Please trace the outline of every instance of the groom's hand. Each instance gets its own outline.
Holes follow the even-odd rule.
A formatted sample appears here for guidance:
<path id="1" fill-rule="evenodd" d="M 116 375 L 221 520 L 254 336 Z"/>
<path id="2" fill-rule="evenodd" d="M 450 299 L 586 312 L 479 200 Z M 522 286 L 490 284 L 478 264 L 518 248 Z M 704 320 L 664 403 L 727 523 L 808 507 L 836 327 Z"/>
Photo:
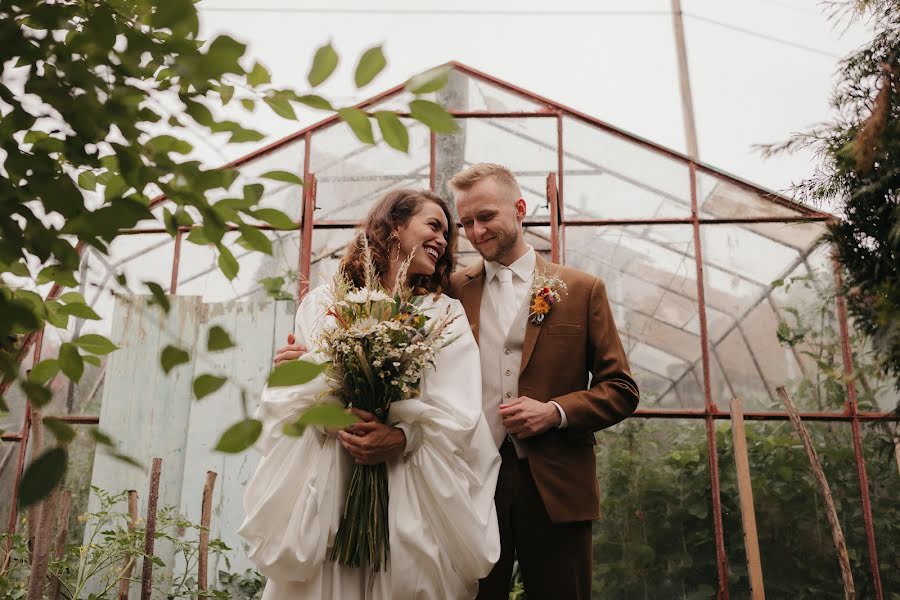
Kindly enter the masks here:
<path id="1" fill-rule="evenodd" d="M 386 425 L 376 420 L 365 420 L 349 427 L 345 430 L 339 431 L 337 437 L 341 444 L 359 464 L 373 465 L 382 463 L 402 454 L 406 444 L 406 435 L 401 429 Z"/>
<path id="2" fill-rule="evenodd" d="M 526 438 L 538 435 L 550 429 L 560 425 L 561 419 L 559 412 L 552 403 L 539 401 L 526 396 L 522 396 L 499 407 L 499 412 L 503 425 L 511 434 L 515 434 L 520 438 Z"/>
<path id="3" fill-rule="evenodd" d="M 295 338 L 293 334 L 288 334 L 288 345 L 278 349 L 276 352 L 274 359 L 274 365 L 276 366 L 283 362 L 290 360 L 295 360 L 307 352 L 308 350 L 304 345 L 295 343 Z"/>

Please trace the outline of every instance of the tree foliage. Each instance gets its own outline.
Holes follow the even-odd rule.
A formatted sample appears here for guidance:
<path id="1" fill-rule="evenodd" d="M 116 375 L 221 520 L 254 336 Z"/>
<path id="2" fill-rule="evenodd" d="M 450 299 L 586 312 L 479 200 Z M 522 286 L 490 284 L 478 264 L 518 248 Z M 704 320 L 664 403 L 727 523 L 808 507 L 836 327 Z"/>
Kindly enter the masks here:
<path id="1" fill-rule="evenodd" d="M 363 143 L 376 143 L 374 123 L 385 142 L 405 153 L 409 142 L 400 119 L 371 115 L 355 107 L 336 107 L 315 90 L 334 75 L 341 59 L 330 42 L 317 50 L 308 69 L 309 89 L 302 92 L 274 87 L 267 67 L 248 58 L 245 44 L 225 34 L 206 41 L 198 39 L 199 17 L 193 0 L 87 0 L 56 2 L 37 0 L 0 0 L 0 339 L 0 374 L 6 382 L 15 380 L 35 408 L 51 401 L 50 382 L 59 375 L 78 382 L 87 362 L 95 364 L 116 346 L 102 336 L 91 334 L 73 339 L 65 332 L 59 355 L 34 366 L 28 378 L 17 372 L 26 338 L 48 326 L 66 330 L 72 319 L 100 320 L 80 293 L 64 290 L 82 285 L 79 251 L 85 247 L 105 256 L 122 230 L 141 225 L 163 227 L 171 235 L 190 229 L 186 242 L 216 246 L 220 271 L 229 279 L 235 279 L 241 266 L 222 239 L 227 230 L 239 231 L 238 243 L 253 251 L 272 253 L 271 242 L 248 221 L 261 221 L 277 229 L 296 229 L 295 222 L 279 210 L 257 206 L 266 188 L 260 181 L 236 187 L 237 169 L 211 168 L 191 156 L 195 148 L 186 139 L 211 139 L 218 144 L 262 141 L 263 133 L 221 116 L 224 107 L 239 101 L 242 112 L 264 105 L 285 119 L 296 119 L 295 106 L 305 106 L 339 115 Z M 418 95 L 443 83 L 447 69 L 439 69 L 410 79 L 414 117 L 437 131 L 452 127 L 452 118 L 444 109 Z M 380 46 L 364 52 L 353 73 L 358 88 L 370 84 L 387 64 Z M 159 360 L 166 373 L 189 359 L 183 348 L 167 347 Z M 224 383 L 217 375 L 202 374 L 193 385 L 199 398 Z M 163 288 L 153 282 L 142 282 L 162 311 L 170 307 Z M 260 179 L 303 185 L 298 173 L 271 171 Z M 226 331 L 211 334 L 209 351 L 217 351 L 231 342 Z M 59 422 L 62 438 L 71 437 L 69 426 Z M 58 480 L 61 470 L 57 468 L 41 475 Z M 38 500 L 54 481 L 26 499 Z M 120 274 L 116 281 L 123 291 L 128 283 Z M 154 198 L 170 201 L 157 209 Z M 0 397 L 0 413 L 9 409 Z"/>
<path id="2" fill-rule="evenodd" d="M 832 5 L 834 19 L 867 19 L 874 28 L 875 38 L 842 61 L 830 103 L 839 117 L 785 143 L 765 148 L 767 154 L 807 147 L 815 151 L 822 164 L 813 176 L 794 187 L 799 200 L 816 202 L 835 201 L 842 218 L 829 226 L 828 235 L 845 275 L 845 293 L 849 310 L 859 329 L 867 334 L 879 355 L 882 368 L 900 383 L 900 3 L 896 0 L 859 0 Z"/>

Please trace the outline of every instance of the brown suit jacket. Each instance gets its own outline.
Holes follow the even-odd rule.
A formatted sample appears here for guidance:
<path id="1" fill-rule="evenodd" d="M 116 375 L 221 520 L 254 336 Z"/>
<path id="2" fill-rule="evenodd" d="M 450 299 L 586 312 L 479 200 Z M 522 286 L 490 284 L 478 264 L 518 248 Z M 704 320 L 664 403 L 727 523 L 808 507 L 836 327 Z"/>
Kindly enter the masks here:
<path id="1" fill-rule="evenodd" d="M 551 310 L 541 325 L 527 322 L 519 382 L 519 394 L 543 401 L 555 400 L 567 414 L 568 428 L 552 429 L 540 435 L 522 440 L 526 447 L 532 474 L 551 520 L 555 522 L 585 521 L 599 518 L 599 490 L 596 473 L 593 432 L 612 426 L 633 413 L 637 406 L 639 394 L 612 316 L 603 282 L 592 275 L 567 267 L 549 263 L 537 255 L 536 272 L 556 273 L 567 285 L 568 292 Z M 485 269 L 482 260 L 476 264 L 452 275 L 450 295 L 461 300 L 477 341 Z"/>

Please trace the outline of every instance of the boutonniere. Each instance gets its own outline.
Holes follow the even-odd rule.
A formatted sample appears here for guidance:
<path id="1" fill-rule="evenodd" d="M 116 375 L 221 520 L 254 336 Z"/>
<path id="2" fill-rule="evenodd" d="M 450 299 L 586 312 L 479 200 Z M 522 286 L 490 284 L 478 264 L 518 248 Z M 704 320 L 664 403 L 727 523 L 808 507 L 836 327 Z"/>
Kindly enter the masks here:
<path id="1" fill-rule="evenodd" d="M 532 286 L 529 320 L 536 325 L 540 325 L 549 313 L 553 305 L 563 300 L 561 294 L 567 293 L 567 286 L 557 275 L 550 275 L 545 271 L 544 273 L 535 275 L 534 282 Z"/>

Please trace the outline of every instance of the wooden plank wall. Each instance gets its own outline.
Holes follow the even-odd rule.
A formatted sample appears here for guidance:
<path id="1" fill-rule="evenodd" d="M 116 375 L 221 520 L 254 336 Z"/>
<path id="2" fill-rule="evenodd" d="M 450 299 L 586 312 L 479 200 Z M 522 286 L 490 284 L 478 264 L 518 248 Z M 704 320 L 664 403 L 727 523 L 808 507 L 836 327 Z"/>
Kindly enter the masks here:
<path id="1" fill-rule="evenodd" d="M 203 484 L 208 470 L 219 473 L 214 496 L 211 538 L 220 538 L 232 549 L 227 555 L 231 568 L 211 556 L 208 579 L 215 585 L 218 569 L 239 573 L 253 566 L 246 559 L 243 541 L 234 533 L 243 518 L 242 496 L 244 487 L 256 468 L 259 456 L 252 450 L 235 456 L 213 451 L 220 434 L 229 426 L 243 417 L 241 390 L 246 398 L 248 413 L 252 414 L 270 369 L 274 349 L 285 344 L 287 334 L 293 330 L 294 302 L 261 298 L 204 305 L 199 297 L 170 297 L 171 309 L 168 315 L 141 300 L 118 299 L 115 308 L 111 340 L 122 348 L 110 355 L 103 392 L 99 427 L 115 437 L 120 451 L 141 461 L 146 469 L 133 468 L 97 450 L 91 484 L 115 492 L 134 488 L 139 491 L 141 517 L 145 514 L 150 465 L 155 455 L 163 459 L 159 506 L 177 506 L 182 517 L 199 524 Z M 231 380 L 216 392 L 199 401 L 193 399 L 191 385 L 194 377 L 203 373 L 226 375 Z M 189 349 L 193 360 L 164 374 L 157 363 L 160 351 L 170 343 Z M 236 347 L 223 352 L 206 352 L 207 330 L 213 325 L 220 325 L 230 333 Z M 168 565 L 173 563 L 172 548 L 158 546 L 158 554 Z M 98 501 L 92 496 L 87 510 L 96 511 Z M 175 572 L 183 572 L 184 562 L 177 559 Z M 187 531 L 185 536 L 196 536 L 198 531 Z M 155 579 L 164 575 L 158 570 L 154 571 Z"/>

